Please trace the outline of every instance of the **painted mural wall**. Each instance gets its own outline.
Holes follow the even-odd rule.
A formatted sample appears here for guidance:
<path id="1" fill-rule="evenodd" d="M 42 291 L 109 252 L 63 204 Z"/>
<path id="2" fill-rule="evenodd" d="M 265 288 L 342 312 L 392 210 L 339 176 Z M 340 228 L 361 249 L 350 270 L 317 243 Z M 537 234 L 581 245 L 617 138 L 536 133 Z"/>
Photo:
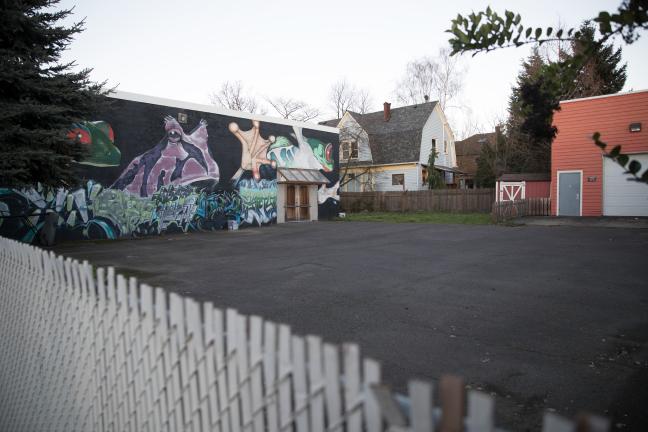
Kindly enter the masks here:
<path id="1" fill-rule="evenodd" d="M 241 227 L 274 224 L 277 218 L 277 168 L 319 169 L 330 182 L 319 189 L 318 198 L 320 219 L 336 215 L 339 198 L 338 134 L 331 132 L 191 110 L 113 98 L 109 109 L 94 119 L 72 125 L 68 136 L 72 140 L 78 140 L 87 147 L 86 157 L 75 165 L 83 182 L 77 188 L 52 190 L 39 185 L 19 190 L 0 187 L 0 215 L 10 217 L 0 218 L 0 235 L 32 243 L 47 223 L 56 229 L 56 241 L 68 239 L 110 239 L 160 234 L 174 231 L 217 230 L 226 228 L 228 220 L 237 220 Z"/>

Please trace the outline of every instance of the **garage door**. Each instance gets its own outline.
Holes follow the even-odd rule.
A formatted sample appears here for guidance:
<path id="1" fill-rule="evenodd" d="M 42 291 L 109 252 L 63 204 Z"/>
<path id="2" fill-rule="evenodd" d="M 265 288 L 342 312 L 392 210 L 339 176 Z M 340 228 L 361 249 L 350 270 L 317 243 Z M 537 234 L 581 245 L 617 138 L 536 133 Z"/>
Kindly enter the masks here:
<path id="1" fill-rule="evenodd" d="M 624 173 L 624 169 L 612 160 L 604 157 L 603 186 L 603 214 L 609 216 L 648 216 L 648 184 L 632 181 L 628 181 L 628 175 Z M 642 167 L 640 174 L 646 171 L 648 167 L 648 153 L 642 154 L 629 155 L 631 160 L 637 160 L 641 163 Z"/>

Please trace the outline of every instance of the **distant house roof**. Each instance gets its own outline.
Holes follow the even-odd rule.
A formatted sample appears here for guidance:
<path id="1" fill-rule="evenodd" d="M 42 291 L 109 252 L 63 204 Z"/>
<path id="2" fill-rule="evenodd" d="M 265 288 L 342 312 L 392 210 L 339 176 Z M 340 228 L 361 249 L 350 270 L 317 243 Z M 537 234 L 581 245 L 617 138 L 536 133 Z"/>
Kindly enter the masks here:
<path id="1" fill-rule="evenodd" d="M 501 181 L 551 181 L 551 173 L 508 173 L 506 174 L 502 174 L 498 180 Z"/>
<path id="2" fill-rule="evenodd" d="M 457 156 L 472 155 L 479 155 L 481 151 L 482 145 L 486 143 L 495 143 L 495 132 L 491 132 L 489 133 L 481 133 L 473 135 L 463 140 L 459 141 L 455 141 L 455 150 Z"/>
<path id="3" fill-rule="evenodd" d="M 369 143 L 374 164 L 383 164 L 419 161 L 422 129 L 437 103 L 436 101 L 390 109 L 390 121 L 384 121 L 384 110 L 364 114 L 348 111 L 351 115 L 369 135 Z M 337 126 L 339 119 L 322 122 L 320 124 L 330 126 Z"/>
<path id="4" fill-rule="evenodd" d="M 332 119 L 330 120 L 322 121 L 317 124 L 333 127 L 337 127 L 337 126 L 341 119 Z"/>
<path id="5" fill-rule="evenodd" d="M 477 158 L 480 154 L 483 145 L 487 143 L 493 144 L 495 141 L 495 132 L 488 133 L 482 133 L 473 135 L 463 140 L 455 142 L 455 148 L 458 167 L 463 171 L 469 174 L 475 174 L 477 170 Z"/>

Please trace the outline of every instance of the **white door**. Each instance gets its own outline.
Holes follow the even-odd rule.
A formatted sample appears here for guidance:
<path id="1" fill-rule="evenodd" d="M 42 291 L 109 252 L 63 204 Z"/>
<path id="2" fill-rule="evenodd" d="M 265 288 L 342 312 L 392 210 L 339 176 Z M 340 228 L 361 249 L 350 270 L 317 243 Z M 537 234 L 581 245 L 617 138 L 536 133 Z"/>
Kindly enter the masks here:
<path id="1" fill-rule="evenodd" d="M 607 216 L 648 216 L 648 184 L 634 181 L 629 181 L 630 176 L 624 173 L 624 169 L 611 159 L 604 158 L 603 183 L 603 214 Z M 648 169 L 648 153 L 629 155 L 630 160 L 636 160 L 641 163 L 642 167 L 639 176 Z"/>
<path id="2" fill-rule="evenodd" d="M 521 200 L 525 199 L 525 182 L 513 182 L 499 181 L 499 201 L 514 201 Z"/>

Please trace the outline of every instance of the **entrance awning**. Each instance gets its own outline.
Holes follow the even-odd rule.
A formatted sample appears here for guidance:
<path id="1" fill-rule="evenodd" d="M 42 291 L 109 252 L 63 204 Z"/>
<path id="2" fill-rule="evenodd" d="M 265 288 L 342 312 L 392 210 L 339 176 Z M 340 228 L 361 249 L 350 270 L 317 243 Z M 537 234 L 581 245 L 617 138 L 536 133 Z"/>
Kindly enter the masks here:
<path id="1" fill-rule="evenodd" d="M 330 182 L 319 170 L 307 169 L 285 168 L 279 168 L 277 175 L 277 183 L 289 183 L 312 184 L 326 184 Z"/>

